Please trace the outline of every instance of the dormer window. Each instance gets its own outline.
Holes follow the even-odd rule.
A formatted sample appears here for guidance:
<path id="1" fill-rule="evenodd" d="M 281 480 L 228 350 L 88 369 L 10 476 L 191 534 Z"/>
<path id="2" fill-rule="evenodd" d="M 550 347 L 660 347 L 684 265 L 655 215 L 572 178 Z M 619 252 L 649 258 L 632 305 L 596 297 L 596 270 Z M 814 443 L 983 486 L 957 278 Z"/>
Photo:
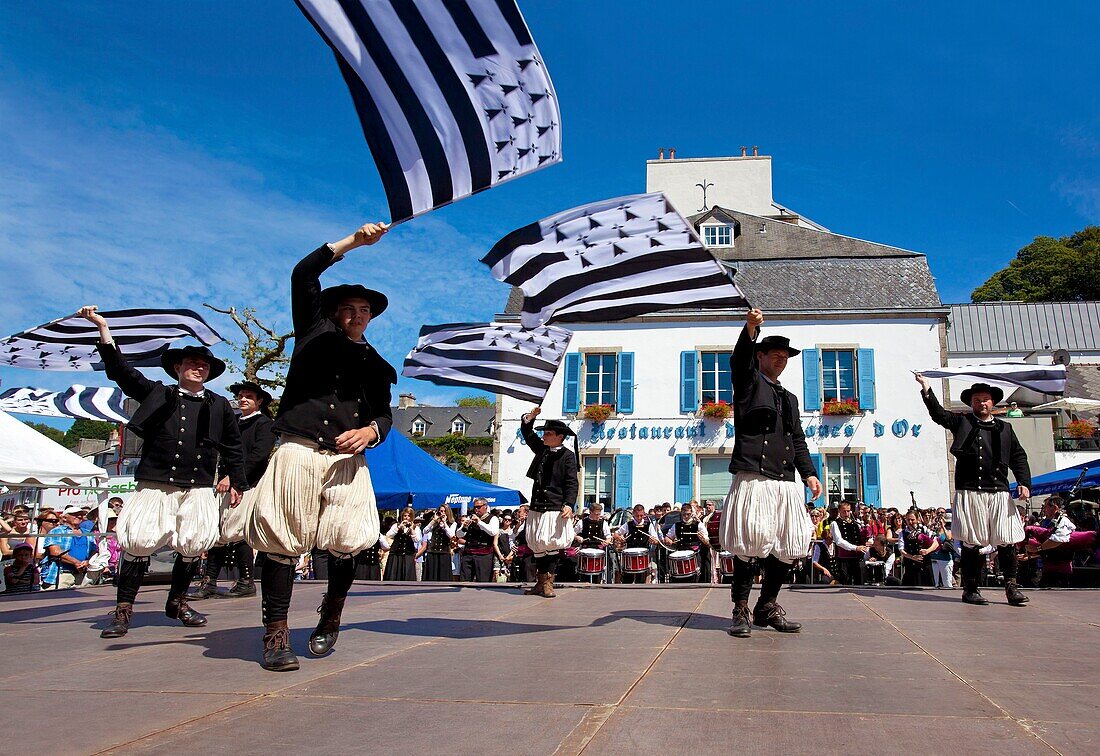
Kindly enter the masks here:
<path id="1" fill-rule="evenodd" d="M 422 418 L 417 418 L 412 425 L 412 432 L 415 437 L 422 437 L 426 432 L 426 423 Z"/>
<path id="2" fill-rule="evenodd" d="M 457 418 L 452 421 L 451 432 L 454 435 L 461 436 L 465 434 L 467 425 L 464 419 Z"/>
<path id="3" fill-rule="evenodd" d="M 731 226 L 723 224 L 713 224 L 702 226 L 704 244 L 709 247 L 727 247 L 732 246 L 732 240 L 733 236 Z"/>

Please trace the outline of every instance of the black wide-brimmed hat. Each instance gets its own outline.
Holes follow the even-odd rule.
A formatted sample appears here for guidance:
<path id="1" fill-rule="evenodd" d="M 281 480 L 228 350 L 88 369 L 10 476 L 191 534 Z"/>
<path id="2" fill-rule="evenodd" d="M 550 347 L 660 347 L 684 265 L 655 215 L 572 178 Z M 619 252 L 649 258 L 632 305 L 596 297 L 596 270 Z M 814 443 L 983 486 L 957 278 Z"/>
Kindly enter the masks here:
<path id="1" fill-rule="evenodd" d="M 213 355 L 209 348 L 205 346 L 186 346 L 181 348 L 168 349 L 161 357 L 161 367 L 174 379 L 178 381 L 178 377 L 173 368 L 185 358 L 196 358 L 204 360 L 210 365 L 210 371 L 206 380 L 210 381 L 221 375 L 226 369 L 225 363 Z"/>
<path id="2" fill-rule="evenodd" d="M 256 394 L 260 399 L 262 408 L 265 408 L 272 401 L 273 397 L 270 393 L 255 382 L 245 380 L 232 384 L 229 388 L 230 393 L 235 396 L 242 390 L 249 390 Z"/>
<path id="3" fill-rule="evenodd" d="M 965 404 L 969 405 L 971 401 L 971 397 L 975 393 L 985 392 L 991 395 L 994 405 L 1000 404 L 1004 396 L 1004 392 L 1001 388 L 992 386 L 983 382 L 979 382 L 972 385 L 961 393 L 961 401 Z"/>
<path id="4" fill-rule="evenodd" d="M 322 290 L 320 297 L 322 310 L 326 315 L 332 313 L 342 300 L 356 298 L 368 300 L 370 306 L 372 319 L 377 317 L 388 307 L 388 298 L 381 292 L 356 284 L 342 284 Z"/>
<path id="5" fill-rule="evenodd" d="M 755 347 L 755 351 L 760 352 L 766 352 L 775 349 L 785 349 L 791 357 L 800 354 L 801 350 L 791 347 L 789 338 L 777 335 L 769 335 L 760 340 Z"/>
<path id="6" fill-rule="evenodd" d="M 564 436 L 575 436 L 576 434 L 567 424 L 559 420 L 548 420 L 541 426 L 534 429 L 538 431 L 549 431 L 558 433 Z"/>

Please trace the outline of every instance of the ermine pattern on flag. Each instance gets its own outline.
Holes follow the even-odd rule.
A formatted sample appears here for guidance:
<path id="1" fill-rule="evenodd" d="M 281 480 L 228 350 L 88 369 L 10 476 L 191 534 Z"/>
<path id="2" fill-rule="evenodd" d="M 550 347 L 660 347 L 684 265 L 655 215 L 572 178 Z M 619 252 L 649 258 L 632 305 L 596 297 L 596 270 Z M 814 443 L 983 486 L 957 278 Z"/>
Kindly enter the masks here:
<path id="1" fill-rule="evenodd" d="M 351 95 L 390 204 L 391 221 L 399 222 L 513 178 L 561 161 L 561 120 L 556 96 L 545 65 L 514 0 L 296 0 L 301 10 L 332 49 Z"/>
<path id="2" fill-rule="evenodd" d="M 1007 388 L 1019 387 L 1046 394 L 1064 394 L 1067 378 L 1067 371 L 1065 365 L 1041 365 L 1025 363 L 991 363 L 987 364 L 932 368 L 921 373 L 927 378 L 969 379 L 976 382 L 981 381 Z"/>
<path id="3" fill-rule="evenodd" d="M 438 385 L 465 386 L 511 396 L 525 401 L 540 402 L 553 379 L 573 333 L 561 328 L 547 326 L 529 330 L 513 324 L 487 323 L 462 323 L 422 327 L 416 346 L 405 359 L 402 375 L 427 380 Z"/>
<path id="4" fill-rule="evenodd" d="M 105 421 L 115 423 L 127 423 L 130 418 L 124 407 L 125 397 L 120 389 L 105 387 L 87 387 L 77 384 L 62 392 L 54 392 L 43 389 L 25 387 L 9 389 L 0 393 L 0 409 L 10 413 L 15 413 Z"/>
<path id="5" fill-rule="evenodd" d="M 86 319 L 73 315 L 33 328 L 0 340 L 0 364 L 32 369 L 69 371 L 102 370 L 103 366 L 96 348 L 99 338 L 98 328 Z M 188 309 L 161 310 L 157 309 L 129 309 L 99 313 L 107 320 L 115 342 L 124 356 L 133 366 L 160 366 L 160 356 L 180 338 L 193 337 L 209 347 L 223 339 L 198 313 Z"/>
<path id="6" fill-rule="evenodd" d="M 700 242 L 691 226 L 672 207 L 661 192 L 610 199 L 574 208 L 518 229 L 500 240 L 482 260 L 498 280 L 519 287 L 524 293 L 521 322 L 526 329 L 557 321 L 601 322 L 619 320 L 643 314 L 679 308 L 722 309 L 748 306 L 745 297 L 733 282 L 730 273 Z"/>

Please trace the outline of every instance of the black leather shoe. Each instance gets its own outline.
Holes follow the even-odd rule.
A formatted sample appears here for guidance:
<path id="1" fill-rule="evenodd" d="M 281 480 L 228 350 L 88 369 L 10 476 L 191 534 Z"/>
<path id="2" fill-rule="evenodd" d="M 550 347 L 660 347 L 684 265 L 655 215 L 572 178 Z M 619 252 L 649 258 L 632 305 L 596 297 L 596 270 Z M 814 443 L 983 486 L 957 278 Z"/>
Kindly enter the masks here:
<path id="1" fill-rule="evenodd" d="M 208 620 L 206 616 L 190 608 L 182 598 L 171 598 L 170 596 L 165 608 L 165 615 L 171 618 L 180 620 L 183 625 L 189 627 L 201 627 L 207 625 Z"/>
<path id="2" fill-rule="evenodd" d="M 186 595 L 186 600 L 193 601 L 204 600 L 208 598 L 217 596 L 216 581 L 204 577 L 198 586 L 188 591 Z"/>
<path id="3" fill-rule="evenodd" d="M 965 582 L 961 599 L 965 603 L 976 605 L 987 605 L 988 601 L 981 594 L 976 582 Z"/>
<path id="4" fill-rule="evenodd" d="M 319 624 L 310 637 L 308 647 L 310 653 L 315 656 L 323 656 L 332 650 L 339 635 L 340 623 L 342 611 L 346 598 L 330 599 L 326 593 L 317 611 L 320 616 Z"/>
<path id="5" fill-rule="evenodd" d="M 264 646 L 262 667 L 270 671 L 294 671 L 299 669 L 298 659 L 291 649 L 289 639 L 289 631 L 286 621 L 268 624 L 263 639 Z"/>
<path id="6" fill-rule="evenodd" d="M 750 613 L 747 604 L 736 606 L 733 611 L 731 625 L 726 632 L 733 637 L 742 638 L 747 638 L 751 636 Z"/>
<path id="7" fill-rule="evenodd" d="M 1026 595 L 1022 593 L 1016 580 L 1010 580 L 1006 582 L 1005 591 L 1008 603 L 1013 606 L 1022 606 L 1028 603 L 1030 599 Z"/>
<path id="8" fill-rule="evenodd" d="M 254 596 L 257 592 L 253 580 L 239 580 L 225 593 L 219 593 L 214 598 L 223 599 L 238 598 Z"/>
<path id="9" fill-rule="evenodd" d="M 132 604 L 128 603 L 119 603 L 111 613 L 113 618 L 109 626 L 102 631 L 100 635 L 101 638 L 118 638 L 126 635 L 133 612 Z"/>
<path id="10" fill-rule="evenodd" d="M 785 612 L 781 606 L 773 602 L 755 607 L 753 613 L 753 624 L 760 627 L 771 627 L 779 632 L 788 633 L 796 633 L 800 631 L 802 624 L 789 621 L 785 618 Z"/>

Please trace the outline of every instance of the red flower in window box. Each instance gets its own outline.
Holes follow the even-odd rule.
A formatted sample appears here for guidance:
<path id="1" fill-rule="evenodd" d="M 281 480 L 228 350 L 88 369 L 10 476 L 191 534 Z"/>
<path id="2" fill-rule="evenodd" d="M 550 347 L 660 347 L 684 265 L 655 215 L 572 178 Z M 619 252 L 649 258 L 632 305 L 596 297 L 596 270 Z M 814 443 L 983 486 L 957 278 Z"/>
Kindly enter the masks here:
<path id="1" fill-rule="evenodd" d="M 727 402 L 720 400 L 716 402 L 706 402 L 701 405 L 699 412 L 699 416 L 711 419 L 723 421 L 728 419 L 732 414 L 732 406 Z"/>
<path id="2" fill-rule="evenodd" d="M 1096 427 L 1090 421 L 1084 420 L 1076 420 L 1066 424 L 1066 434 L 1071 437 L 1081 439 L 1090 438 L 1096 434 Z"/>
<path id="3" fill-rule="evenodd" d="M 605 422 L 613 413 L 613 407 L 608 404 L 590 404 L 585 406 L 582 414 L 585 419 L 595 422 Z"/>
<path id="4" fill-rule="evenodd" d="M 822 410 L 823 415 L 849 416 L 859 414 L 861 411 L 857 400 L 851 399 L 842 399 L 838 400 L 830 399 L 824 402 Z"/>

